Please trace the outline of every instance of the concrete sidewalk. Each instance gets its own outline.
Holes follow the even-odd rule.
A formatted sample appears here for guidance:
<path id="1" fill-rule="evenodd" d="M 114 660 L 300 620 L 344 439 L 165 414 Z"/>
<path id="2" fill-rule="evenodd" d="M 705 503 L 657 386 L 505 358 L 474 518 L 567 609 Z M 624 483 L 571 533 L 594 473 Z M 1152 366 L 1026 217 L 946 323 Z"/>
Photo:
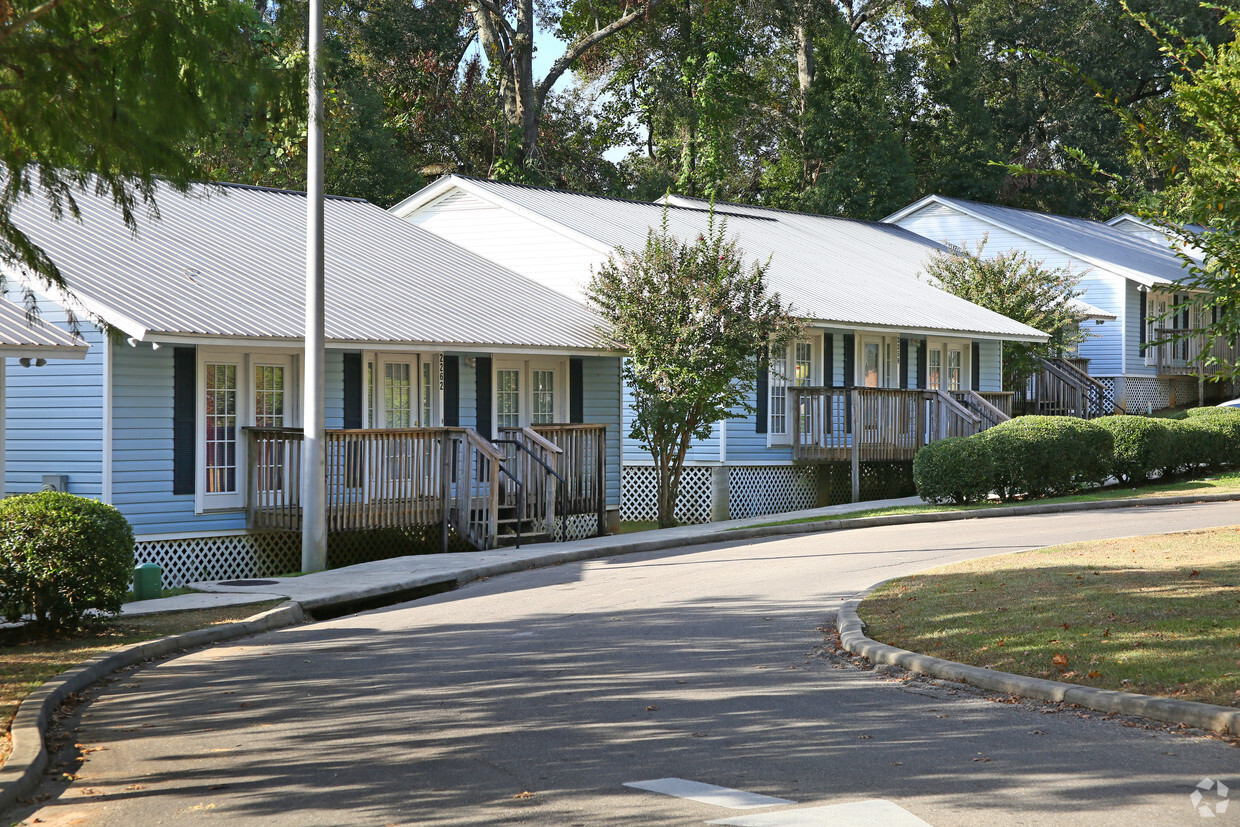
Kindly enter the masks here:
<path id="1" fill-rule="evenodd" d="M 860 510 L 924 504 L 917 496 L 824 507 L 744 519 L 584 539 L 562 543 L 543 543 L 486 551 L 408 556 L 355 565 L 311 574 L 235 581 L 210 581 L 188 584 L 199 593 L 127 603 L 121 613 L 134 615 L 248 604 L 282 598 L 294 600 L 308 611 L 339 604 L 359 603 L 450 582 L 459 583 L 497 574 L 619 554 L 746 538 L 735 530 L 771 522 L 816 517 L 830 517 Z"/>

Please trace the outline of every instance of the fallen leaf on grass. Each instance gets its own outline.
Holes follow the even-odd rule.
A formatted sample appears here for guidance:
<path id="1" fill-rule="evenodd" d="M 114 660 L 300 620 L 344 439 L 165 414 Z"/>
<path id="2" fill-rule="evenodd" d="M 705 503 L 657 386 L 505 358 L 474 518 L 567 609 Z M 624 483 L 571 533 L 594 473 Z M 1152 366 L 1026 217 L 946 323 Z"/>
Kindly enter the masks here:
<path id="1" fill-rule="evenodd" d="M 1101 672 L 1097 670 L 1093 670 L 1088 673 L 1088 678 L 1095 679 L 1101 677 Z"/>
<path id="2" fill-rule="evenodd" d="M 1061 653 L 1057 653 L 1052 658 L 1052 663 L 1057 666 L 1066 667 L 1070 661 L 1067 656 Z"/>

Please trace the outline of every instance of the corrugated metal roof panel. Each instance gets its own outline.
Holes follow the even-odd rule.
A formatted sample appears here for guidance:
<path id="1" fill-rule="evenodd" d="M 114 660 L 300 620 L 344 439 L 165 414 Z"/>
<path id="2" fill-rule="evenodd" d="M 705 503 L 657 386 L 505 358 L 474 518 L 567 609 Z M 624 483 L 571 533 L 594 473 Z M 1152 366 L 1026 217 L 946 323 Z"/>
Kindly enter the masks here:
<path id="1" fill-rule="evenodd" d="M 1177 282 L 1189 276 L 1183 261 L 1167 246 L 1151 243 L 1121 229 L 1102 222 L 1059 215 L 1041 213 L 959 199 L 936 196 L 943 202 L 1064 249 L 1084 259 L 1096 262 L 1117 273 L 1147 286 Z"/>
<path id="2" fill-rule="evenodd" d="M 142 214 L 136 235 L 127 228 L 109 200 L 78 194 L 83 221 L 55 220 L 38 194 L 21 200 L 13 220 L 52 256 L 76 295 L 154 334 L 300 339 L 304 329 L 306 202 L 302 193 L 227 185 L 195 185 L 187 195 L 161 185 L 157 192 L 158 220 Z M 599 318 L 585 306 L 416 227 L 365 201 L 329 198 L 325 206 L 326 331 L 329 342 L 484 345 L 571 349 L 597 348 Z"/>
<path id="3" fill-rule="evenodd" d="M 44 355 L 44 352 L 59 351 L 76 351 L 84 353 L 88 347 L 81 340 L 60 329 L 37 320 L 32 321 L 28 320 L 24 309 L 5 299 L 0 298 L 0 349 L 6 350 L 6 355 L 20 355 L 13 352 L 30 350 L 30 355 Z"/>
<path id="4" fill-rule="evenodd" d="M 1038 331 L 941 290 L 919 276 L 928 258 L 942 247 L 901 228 L 885 224 L 733 205 L 724 206 L 727 235 L 736 237 L 739 247 L 757 260 L 770 259 L 769 283 L 800 317 L 831 323 L 1005 336 L 1045 338 Z M 518 208 L 528 210 L 605 245 L 633 250 L 643 247 L 650 229 L 660 227 L 666 213 L 663 205 L 483 180 L 458 178 L 464 185 Z M 678 238 L 692 238 L 707 230 L 709 211 L 700 207 L 667 206 L 667 229 Z"/>

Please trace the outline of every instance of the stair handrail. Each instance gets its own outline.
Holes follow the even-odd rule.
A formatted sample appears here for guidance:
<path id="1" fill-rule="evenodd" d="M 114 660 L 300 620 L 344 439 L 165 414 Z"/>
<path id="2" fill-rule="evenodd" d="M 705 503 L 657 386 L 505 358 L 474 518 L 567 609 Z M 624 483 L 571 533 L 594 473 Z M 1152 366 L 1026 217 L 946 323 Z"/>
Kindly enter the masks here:
<path id="1" fill-rule="evenodd" d="M 963 398 L 962 403 L 977 413 L 984 419 L 989 421 L 991 427 L 1012 418 L 976 391 L 971 389 L 966 391 L 959 392 Z"/>
<path id="2" fill-rule="evenodd" d="M 518 515 L 523 514 L 525 505 L 525 489 L 524 482 L 518 478 L 501 463 L 499 466 L 499 471 L 509 477 L 517 487 L 518 497 Z M 521 545 L 521 521 L 519 518 L 516 523 L 515 544 L 515 548 L 519 549 Z"/>
<path id="3" fill-rule="evenodd" d="M 539 457 L 522 441 L 513 439 L 495 439 L 493 444 L 511 444 L 516 447 L 518 451 L 523 451 L 544 469 L 546 473 L 556 479 L 561 511 L 561 542 L 567 542 L 567 484 L 565 478 L 552 468 L 549 464 Z M 518 532 L 523 511 L 523 507 L 518 510 Z M 509 460 L 505 452 L 501 461 L 501 467 Z M 554 446 L 557 452 L 561 450 L 557 446 Z"/>
<path id="4" fill-rule="evenodd" d="M 463 473 L 468 460 L 468 450 L 475 449 L 482 455 L 493 462 L 489 485 L 489 502 L 487 508 L 488 518 L 487 535 L 481 546 L 487 548 L 489 543 L 494 543 L 496 533 L 495 526 L 498 491 L 499 487 L 499 473 L 507 456 L 473 428 L 462 428 L 455 432 L 462 435 L 465 451 L 461 458 Z M 468 490 L 469 482 L 466 473 L 458 477 L 457 508 L 458 530 L 478 546 L 478 538 L 471 536 L 469 530 L 471 503 L 466 506 L 463 502 L 462 485 Z"/>
<path id="5" fill-rule="evenodd" d="M 1099 380 L 1062 358 L 1049 359 L 1039 358 L 1043 368 L 1061 380 L 1073 385 L 1081 392 L 1092 397 L 1099 415 L 1105 415 L 1107 406 L 1111 407 L 1111 413 L 1116 410 L 1125 411 L 1125 408 L 1116 401 L 1106 387 Z"/>

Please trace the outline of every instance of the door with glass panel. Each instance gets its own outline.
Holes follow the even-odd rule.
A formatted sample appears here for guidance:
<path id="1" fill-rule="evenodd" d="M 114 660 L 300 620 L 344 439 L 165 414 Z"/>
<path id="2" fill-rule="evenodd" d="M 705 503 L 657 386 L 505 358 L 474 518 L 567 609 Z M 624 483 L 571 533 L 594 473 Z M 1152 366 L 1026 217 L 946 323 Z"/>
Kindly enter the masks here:
<path id="1" fill-rule="evenodd" d="M 254 426 L 260 428 L 283 428 L 292 426 L 291 408 L 294 398 L 290 385 L 291 373 L 291 357 L 257 357 L 251 364 L 251 400 Z M 257 448 L 259 455 L 253 459 L 259 490 L 282 494 L 290 477 L 296 473 L 296 460 L 291 456 L 298 442 L 282 440 L 262 440 Z"/>
<path id="2" fill-rule="evenodd" d="M 560 372 L 554 364 L 495 360 L 494 366 L 494 428 L 500 429 L 551 424 L 557 422 L 557 407 L 561 381 Z"/>
<path id="3" fill-rule="evenodd" d="M 368 498 L 405 497 L 417 481 L 429 477 L 425 464 L 431 460 L 427 455 L 429 440 L 409 430 L 431 427 L 434 414 L 434 398 L 432 392 L 433 360 L 426 356 L 392 356 L 381 354 L 367 364 L 368 387 L 367 425 L 373 429 L 401 431 L 386 438 L 381 437 L 372 441 L 368 459 L 371 465 L 370 472 L 364 475 Z"/>

